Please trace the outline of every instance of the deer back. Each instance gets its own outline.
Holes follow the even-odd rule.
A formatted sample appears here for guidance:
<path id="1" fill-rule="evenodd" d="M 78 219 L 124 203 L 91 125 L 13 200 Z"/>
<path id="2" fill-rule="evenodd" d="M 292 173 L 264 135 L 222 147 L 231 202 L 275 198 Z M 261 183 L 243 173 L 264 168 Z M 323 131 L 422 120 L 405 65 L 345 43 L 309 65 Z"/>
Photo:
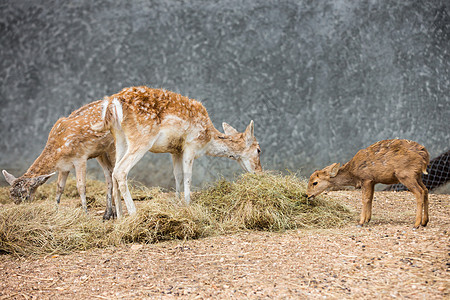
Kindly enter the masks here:
<path id="1" fill-rule="evenodd" d="M 378 183 L 384 183 L 388 184 L 393 182 L 397 182 L 397 174 L 405 173 L 418 174 L 426 173 L 426 168 L 429 162 L 429 154 L 425 147 L 413 141 L 401 139 L 382 140 L 364 149 L 360 150 L 348 163 L 346 167 L 353 176 L 366 180 L 371 179 Z"/>

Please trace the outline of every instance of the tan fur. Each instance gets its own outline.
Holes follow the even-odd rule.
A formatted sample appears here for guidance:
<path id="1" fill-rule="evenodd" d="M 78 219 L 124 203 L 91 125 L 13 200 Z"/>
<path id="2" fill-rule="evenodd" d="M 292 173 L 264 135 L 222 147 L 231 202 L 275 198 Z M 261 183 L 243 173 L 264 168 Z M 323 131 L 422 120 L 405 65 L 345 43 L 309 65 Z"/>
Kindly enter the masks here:
<path id="1" fill-rule="evenodd" d="M 106 148 L 109 148 L 113 143 L 113 139 L 108 131 L 99 132 L 91 129 L 91 121 L 101 121 L 101 100 L 88 104 L 75 111 L 67 117 L 59 118 L 52 128 L 49 134 L 48 140 L 43 151 L 26 172 L 23 176 L 28 178 L 40 175 L 48 174 L 58 169 L 67 171 L 71 168 L 70 164 L 68 169 L 64 167 L 65 162 L 74 160 L 79 157 L 94 158 L 104 153 Z"/>
<path id="2" fill-rule="evenodd" d="M 361 187 L 363 196 L 363 208 L 359 224 L 362 225 L 371 220 L 372 202 L 374 189 L 374 185 L 378 183 L 389 184 L 395 184 L 400 182 L 406 186 L 416 196 L 417 204 L 415 227 L 426 226 L 429 220 L 428 213 L 428 191 L 422 182 L 421 175 L 426 172 L 426 168 L 429 162 L 429 154 L 425 147 L 413 141 L 398 139 L 391 140 L 383 140 L 357 152 L 351 160 L 341 167 L 340 164 L 333 164 L 321 170 L 313 172 L 308 182 L 307 196 L 312 197 L 317 195 L 329 188 L 335 188 L 347 186 Z M 425 212 L 422 219 L 422 211 Z"/>
<path id="3" fill-rule="evenodd" d="M 58 179 L 57 202 L 58 204 L 63 191 L 70 168 L 75 167 L 77 179 L 77 185 L 84 209 L 87 210 L 85 191 L 86 161 L 91 158 L 97 158 L 104 170 L 105 176 L 110 190 L 112 190 L 112 183 L 111 179 L 114 159 L 114 147 L 113 138 L 109 131 L 96 131 L 91 128 L 91 122 L 101 122 L 102 101 L 97 101 L 86 105 L 75 111 L 66 118 L 60 118 L 54 125 L 49 134 L 48 140 L 43 151 L 26 172 L 25 174 L 18 178 L 9 177 L 11 186 L 11 196 L 16 203 L 20 203 L 24 200 L 32 199 L 35 191 L 39 185 L 43 184 L 55 171 L 59 172 Z M 111 201 L 110 198 L 111 192 L 109 192 L 109 198 L 107 210 L 104 217 L 109 218 L 112 213 Z M 8 173 L 4 171 L 3 173 L 6 178 Z"/>
<path id="4" fill-rule="evenodd" d="M 129 214 L 133 214 L 136 210 L 127 186 L 126 179 L 128 173 L 147 151 L 172 154 L 177 195 L 180 193 L 181 179 L 184 178 L 185 201 L 189 204 L 193 160 L 203 155 L 220 156 L 227 157 L 237 160 L 246 171 L 261 171 L 261 166 L 259 158 L 260 152 L 259 144 L 253 134 L 253 120 L 244 133 L 240 133 L 224 122 L 224 128 L 230 131 L 229 135 L 220 133 L 213 125 L 204 106 L 199 102 L 169 91 L 140 86 L 127 88 L 118 93 L 106 98 L 104 102 L 106 109 L 103 121 L 94 125 L 97 130 L 110 129 L 114 136 L 117 154 L 116 163 L 113 176 L 115 198 L 118 216 L 122 214 L 120 203 L 119 190 L 125 200 Z"/>

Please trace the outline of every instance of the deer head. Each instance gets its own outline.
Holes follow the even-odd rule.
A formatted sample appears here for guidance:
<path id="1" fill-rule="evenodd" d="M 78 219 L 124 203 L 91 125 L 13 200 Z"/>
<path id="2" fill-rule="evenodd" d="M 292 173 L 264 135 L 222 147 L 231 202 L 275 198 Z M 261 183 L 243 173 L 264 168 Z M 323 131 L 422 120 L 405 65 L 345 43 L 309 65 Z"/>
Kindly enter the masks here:
<path id="1" fill-rule="evenodd" d="M 334 179 L 338 173 L 340 167 L 340 163 L 334 163 L 328 166 L 321 170 L 316 170 L 310 177 L 308 184 L 307 190 L 307 194 L 308 198 L 312 198 L 321 193 L 327 189 L 335 185 L 333 181 L 333 177 Z"/>
<path id="2" fill-rule="evenodd" d="M 259 144 L 254 136 L 254 124 L 253 119 L 242 134 L 239 132 L 230 125 L 224 122 L 222 125 L 226 136 L 221 138 L 227 140 L 227 144 L 229 152 L 227 154 L 229 158 L 236 160 L 245 171 L 254 173 L 262 171 L 260 160 L 261 150 Z"/>
<path id="3" fill-rule="evenodd" d="M 17 178 L 13 175 L 9 173 L 4 169 L 2 172 L 7 182 L 11 185 L 10 192 L 10 197 L 16 204 L 20 204 L 21 202 L 32 201 L 34 197 L 35 192 L 38 187 L 46 182 L 51 176 L 55 174 L 55 172 L 47 175 L 43 175 L 29 178 L 25 177 L 21 177 Z"/>

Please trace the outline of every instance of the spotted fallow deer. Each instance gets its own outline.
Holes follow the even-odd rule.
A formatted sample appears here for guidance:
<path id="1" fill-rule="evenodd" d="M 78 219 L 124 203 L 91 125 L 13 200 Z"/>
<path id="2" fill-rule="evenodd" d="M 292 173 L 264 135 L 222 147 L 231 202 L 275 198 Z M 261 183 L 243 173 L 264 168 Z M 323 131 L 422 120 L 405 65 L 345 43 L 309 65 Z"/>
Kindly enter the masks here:
<path id="1" fill-rule="evenodd" d="M 308 197 L 314 197 L 329 188 L 337 188 L 347 186 L 353 186 L 358 188 L 362 188 L 362 202 L 363 206 L 359 223 L 360 226 L 370 221 L 372 212 L 372 203 L 374 192 L 374 186 L 378 183 L 388 184 L 403 183 L 416 197 L 417 202 L 416 217 L 414 227 L 417 228 L 421 225 L 426 226 L 429 220 L 428 211 L 428 190 L 422 182 L 421 176 L 424 172 L 426 175 L 426 169 L 429 162 L 429 154 L 425 147 L 413 141 L 401 139 L 394 139 L 380 141 L 368 147 L 357 152 L 355 156 L 348 162 L 341 167 L 339 163 L 335 163 L 322 169 L 313 173 L 309 180 L 307 191 Z"/>
<path id="2" fill-rule="evenodd" d="M 113 212 L 111 196 L 112 192 L 112 174 L 115 151 L 113 137 L 109 131 L 96 131 L 91 128 L 92 122 L 101 122 L 102 101 L 100 100 L 84 106 L 75 111 L 66 118 L 60 118 L 51 129 L 44 149 L 40 155 L 29 168 L 24 175 L 18 178 L 4 170 L 2 172 L 7 182 L 11 185 L 10 194 L 13 201 L 18 204 L 23 201 L 32 201 L 37 188 L 44 183 L 58 171 L 56 201 L 59 205 L 70 169 L 75 168 L 78 192 L 82 201 L 82 207 L 87 213 L 86 192 L 86 164 L 88 159 L 96 158 L 103 169 L 108 188 L 107 197 L 107 206 L 103 218 L 108 219 L 113 216 Z"/>
<path id="3" fill-rule="evenodd" d="M 244 133 L 240 133 L 228 124 L 223 123 L 225 135 L 218 131 L 213 125 L 204 106 L 199 102 L 169 91 L 142 86 L 126 88 L 116 94 L 104 99 L 103 122 L 93 125 L 99 130 L 110 129 L 115 139 L 116 155 L 116 163 L 113 173 L 113 195 L 116 205 L 117 217 L 123 216 L 120 200 L 120 193 L 123 197 L 129 214 L 134 214 L 136 210 L 127 183 L 127 175 L 131 169 L 143 156 L 147 151 L 158 153 L 170 153 L 172 157 L 174 174 L 176 183 L 176 195 L 180 195 L 181 183 L 184 179 L 184 198 L 187 205 L 190 201 L 190 189 L 193 163 L 194 159 L 206 154 L 212 156 L 228 157 L 237 161 L 245 171 L 253 172 L 262 170 L 260 162 L 260 147 L 254 135 L 254 125 L 252 120 Z"/>

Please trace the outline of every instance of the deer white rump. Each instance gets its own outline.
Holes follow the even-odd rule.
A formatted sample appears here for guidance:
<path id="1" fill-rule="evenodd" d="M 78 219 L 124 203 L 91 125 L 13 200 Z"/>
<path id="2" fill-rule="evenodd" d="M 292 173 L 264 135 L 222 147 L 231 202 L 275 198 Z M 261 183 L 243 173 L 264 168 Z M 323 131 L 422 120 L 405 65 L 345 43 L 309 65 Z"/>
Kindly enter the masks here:
<path id="1" fill-rule="evenodd" d="M 113 174 L 113 193 L 118 217 L 123 216 L 119 192 L 123 197 L 129 214 L 134 214 L 136 209 L 127 185 L 127 176 L 132 167 L 140 160 L 147 151 L 158 153 L 168 153 L 172 155 L 177 197 L 180 193 L 182 179 L 184 182 L 184 198 L 187 205 L 190 201 L 190 189 L 193 163 L 194 159 L 204 155 L 227 157 L 238 161 L 244 170 L 248 172 L 261 171 L 260 156 L 261 151 L 258 143 L 254 135 L 254 124 L 252 120 L 245 131 L 241 134 L 228 124 L 223 123 L 224 134 L 220 133 L 213 125 L 206 110 L 201 103 L 175 93 L 159 89 L 151 89 L 144 86 L 126 88 L 116 94 L 106 98 L 103 103 L 102 122 L 93 125 L 94 130 L 101 130 L 110 129 L 115 139 L 116 155 L 116 162 Z"/>

